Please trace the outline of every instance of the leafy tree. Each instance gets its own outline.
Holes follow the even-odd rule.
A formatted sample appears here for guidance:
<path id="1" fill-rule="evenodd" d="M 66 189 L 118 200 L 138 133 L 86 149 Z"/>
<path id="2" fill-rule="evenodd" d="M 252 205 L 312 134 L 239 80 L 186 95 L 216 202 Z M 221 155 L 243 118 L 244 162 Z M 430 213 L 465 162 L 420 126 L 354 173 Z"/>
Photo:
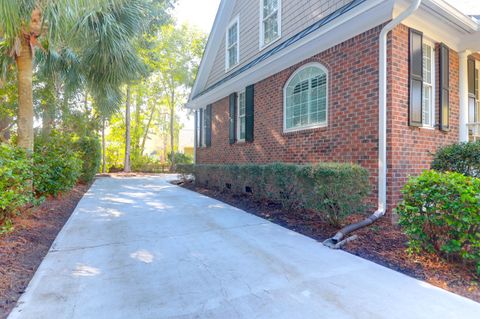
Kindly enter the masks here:
<path id="1" fill-rule="evenodd" d="M 169 114 L 170 146 L 171 162 L 173 168 L 175 165 L 175 120 L 178 107 L 184 103 L 187 96 L 188 88 L 192 85 L 205 44 L 206 38 L 202 33 L 185 25 L 180 26 L 168 25 L 161 28 L 160 39 L 151 52 L 150 66 L 158 70 L 159 82 L 166 97 L 165 99 Z"/>
<path id="2" fill-rule="evenodd" d="M 139 72 L 141 67 L 130 39 L 142 31 L 149 12 L 144 1 L 136 0 L 78 0 L 74 1 L 62 0 L 3 0 L 0 9 L 0 33 L 2 37 L 0 44 L 0 66 L 4 75 L 11 69 L 10 65 L 15 65 L 17 73 L 18 99 L 18 145 L 29 150 L 33 150 L 33 95 L 32 91 L 34 59 L 35 53 L 39 48 L 46 51 L 51 59 L 68 47 L 77 49 L 81 56 L 80 64 L 84 67 L 87 86 L 96 100 L 98 105 L 114 107 L 121 101 L 120 85 Z M 72 64 L 55 64 L 65 67 L 64 71 L 68 71 Z"/>

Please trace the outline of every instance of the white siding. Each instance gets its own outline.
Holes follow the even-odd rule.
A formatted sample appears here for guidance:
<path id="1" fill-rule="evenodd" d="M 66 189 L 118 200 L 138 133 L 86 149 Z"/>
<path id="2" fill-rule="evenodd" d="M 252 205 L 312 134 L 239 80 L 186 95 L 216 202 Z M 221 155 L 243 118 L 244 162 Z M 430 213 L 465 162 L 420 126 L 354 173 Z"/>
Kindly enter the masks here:
<path id="1" fill-rule="evenodd" d="M 231 18 L 232 19 L 238 15 L 240 20 L 240 62 L 238 66 L 229 71 L 231 72 L 251 61 L 267 50 L 287 39 L 329 14 L 333 12 L 352 1 L 353 0 L 282 0 L 282 30 L 281 39 L 271 46 L 260 51 L 259 46 L 259 38 L 260 0 L 237 0 Z M 218 52 L 207 82 L 208 87 L 225 77 L 225 35 Z"/>

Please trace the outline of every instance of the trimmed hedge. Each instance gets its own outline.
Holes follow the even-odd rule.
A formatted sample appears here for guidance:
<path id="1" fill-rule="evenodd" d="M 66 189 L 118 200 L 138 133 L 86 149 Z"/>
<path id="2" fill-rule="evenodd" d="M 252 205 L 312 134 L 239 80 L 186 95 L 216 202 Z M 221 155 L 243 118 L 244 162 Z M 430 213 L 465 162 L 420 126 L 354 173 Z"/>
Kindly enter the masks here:
<path id="1" fill-rule="evenodd" d="M 132 171 L 136 172 L 149 173 L 165 173 L 169 171 L 170 164 L 161 162 L 158 160 L 150 157 L 144 156 L 140 157 L 137 157 L 132 159 Z"/>
<path id="2" fill-rule="evenodd" d="M 73 149 L 78 153 L 78 157 L 83 161 L 80 178 L 79 176 L 79 181 L 86 184 L 92 182 L 95 176 L 99 171 L 101 163 L 101 144 L 97 136 L 84 136 L 74 140 Z"/>
<path id="3" fill-rule="evenodd" d="M 475 142 L 454 144 L 444 147 L 438 150 L 432 163 L 431 168 L 435 170 L 444 172 L 448 171 L 460 173 L 469 176 L 480 177 L 480 141 Z"/>
<path id="4" fill-rule="evenodd" d="M 264 165 L 247 164 L 243 165 L 178 165 L 177 171 L 184 175 L 193 174 L 197 184 L 223 191 L 230 191 L 236 193 L 251 193 L 256 199 L 277 202 L 287 209 L 302 208 L 312 210 L 319 213 L 326 221 L 338 227 L 348 215 L 364 211 L 364 200 L 370 192 L 369 174 L 367 170 L 357 165 L 348 164 L 324 163 L 313 165 L 301 165 L 278 163 Z"/>
<path id="5" fill-rule="evenodd" d="M 4 144 L 0 144 L 0 227 L 2 222 L 8 219 L 21 208 L 33 200 L 33 197 L 31 193 L 31 181 L 32 177 L 31 170 L 31 163 L 24 150 Z"/>
<path id="6" fill-rule="evenodd" d="M 75 185 L 79 179 L 82 173 L 83 163 L 78 153 L 74 151 L 71 145 L 72 141 L 69 138 L 58 135 L 53 135 L 46 139 L 38 139 L 35 144 L 33 172 L 33 182 L 36 195 L 50 195 L 57 196 L 61 193 L 71 190 Z"/>
<path id="7" fill-rule="evenodd" d="M 410 179 L 402 191 L 404 200 L 398 205 L 396 210 L 400 217 L 400 224 L 409 238 L 409 251 L 418 253 L 423 250 L 438 253 L 447 257 L 460 258 L 468 262 L 472 262 L 476 265 L 477 271 L 480 275 L 480 179 L 466 176 L 459 173 L 449 172 L 426 171 L 419 177 Z"/>

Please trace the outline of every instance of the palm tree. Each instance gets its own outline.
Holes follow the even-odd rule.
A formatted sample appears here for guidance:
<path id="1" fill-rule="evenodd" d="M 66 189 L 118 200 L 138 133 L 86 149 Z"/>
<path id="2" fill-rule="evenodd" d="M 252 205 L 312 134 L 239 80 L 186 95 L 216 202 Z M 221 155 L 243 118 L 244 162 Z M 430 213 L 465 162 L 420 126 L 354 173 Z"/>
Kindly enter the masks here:
<path id="1" fill-rule="evenodd" d="M 137 74 L 142 68 L 136 55 L 131 39 L 138 33 L 142 32 L 142 28 L 147 20 L 148 10 L 143 1 L 134 0 L 0 0 L 0 70 L 5 75 L 12 63 L 16 66 L 18 86 L 18 146 L 32 151 L 34 142 L 33 123 L 33 108 L 32 85 L 35 52 L 40 49 L 48 54 L 70 48 L 79 56 L 79 62 L 84 68 L 85 83 L 100 108 L 105 110 L 118 107 L 122 97 L 120 86 Z M 71 67 L 71 64 L 59 64 L 56 66 Z M 62 70 L 68 73 L 68 69 Z"/>

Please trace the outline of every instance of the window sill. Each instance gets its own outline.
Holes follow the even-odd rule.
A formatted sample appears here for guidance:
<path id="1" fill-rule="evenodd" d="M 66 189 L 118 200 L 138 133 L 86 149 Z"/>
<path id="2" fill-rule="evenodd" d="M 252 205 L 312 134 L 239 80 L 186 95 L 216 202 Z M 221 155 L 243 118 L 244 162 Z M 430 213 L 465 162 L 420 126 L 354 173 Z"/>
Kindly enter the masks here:
<path id="1" fill-rule="evenodd" d="M 260 52 L 271 46 L 275 43 L 279 41 L 281 39 L 281 35 L 280 35 L 275 39 L 270 42 L 271 43 L 265 44 L 260 43 L 259 48 L 259 52 Z"/>
<path id="2" fill-rule="evenodd" d="M 433 131 L 437 128 L 433 126 L 419 126 L 420 129 L 428 130 Z"/>
<path id="3" fill-rule="evenodd" d="M 285 129 L 284 127 L 283 134 L 289 134 L 306 132 L 311 131 L 317 129 L 323 128 L 327 128 L 328 127 L 328 123 L 324 123 L 326 124 L 320 124 L 308 126 L 301 127 L 289 129 Z"/>
<path id="4" fill-rule="evenodd" d="M 240 64 L 239 61 L 238 63 L 228 68 L 225 68 L 225 73 L 228 73 L 232 71 L 237 68 Z"/>

